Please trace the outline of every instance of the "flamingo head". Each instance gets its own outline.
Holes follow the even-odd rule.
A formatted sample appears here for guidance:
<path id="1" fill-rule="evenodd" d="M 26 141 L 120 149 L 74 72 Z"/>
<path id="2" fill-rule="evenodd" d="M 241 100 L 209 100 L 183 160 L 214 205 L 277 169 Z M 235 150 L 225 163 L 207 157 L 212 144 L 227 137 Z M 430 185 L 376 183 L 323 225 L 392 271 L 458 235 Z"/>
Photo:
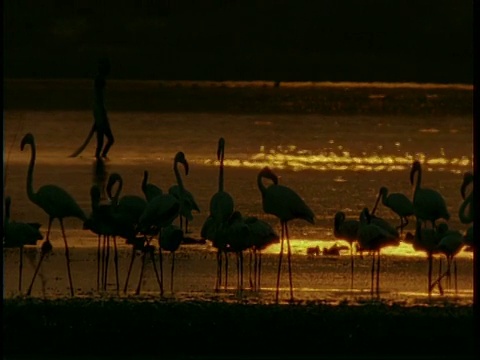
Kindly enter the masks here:
<path id="1" fill-rule="evenodd" d="M 182 163 L 185 169 L 185 174 L 188 175 L 189 169 L 189 165 L 187 161 L 184 153 L 180 151 L 180 152 L 177 153 L 174 159 L 174 163 Z"/>
<path id="2" fill-rule="evenodd" d="M 26 144 L 29 144 L 33 146 L 35 143 L 33 134 L 29 133 L 27 133 L 23 138 L 21 142 L 21 151 L 23 151 Z"/>
<path id="3" fill-rule="evenodd" d="M 273 171 L 267 166 L 263 168 L 260 173 L 261 176 L 269 179 L 272 180 L 275 185 L 278 185 L 278 177 L 275 173 L 274 175 Z"/>
<path id="4" fill-rule="evenodd" d="M 410 181 L 413 186 L 414 180 L 414 176 L 417 171 L 421 171 L 421 163 L 417 160 L 415 160 L 412 165 L 411 171 L 410 174 Z"/>

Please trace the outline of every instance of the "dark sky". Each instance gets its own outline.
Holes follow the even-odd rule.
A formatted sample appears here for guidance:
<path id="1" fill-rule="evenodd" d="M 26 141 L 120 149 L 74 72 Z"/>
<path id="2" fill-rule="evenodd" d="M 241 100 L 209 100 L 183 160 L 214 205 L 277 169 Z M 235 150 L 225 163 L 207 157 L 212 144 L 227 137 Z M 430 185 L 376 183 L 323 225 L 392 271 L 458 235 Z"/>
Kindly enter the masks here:
<path id="1" fill-rule="evenodd" d="M 113 65 L 111 77 L 141 79 L 240 80 L 383 81 L 455 82 L 471 83 L 473 75 L 473 0 L 441 0 L 435 1 L 403 0 L 320 0 L 316 1 L 296 0 L 201 0 L 96 0 L 45 0 L 41 2 L 30 0 L 17 0 L 4 5 L 5 28 L 4 45 L 5 52 L 4 69 L 5 77 L 30 77 L 81 78 L 90 77 L 95 68 L 95 59 L 105 55 L 110 57 Z"/>

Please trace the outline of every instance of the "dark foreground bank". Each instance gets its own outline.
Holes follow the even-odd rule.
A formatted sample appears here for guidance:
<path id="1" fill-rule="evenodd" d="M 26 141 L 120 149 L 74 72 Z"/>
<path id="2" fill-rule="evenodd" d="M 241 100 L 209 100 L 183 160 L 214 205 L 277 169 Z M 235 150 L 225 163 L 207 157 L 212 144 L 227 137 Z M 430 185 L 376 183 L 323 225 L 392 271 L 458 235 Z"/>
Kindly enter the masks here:
<path id="1" fill-rule="evenodd" d="M 252 304 L 209 301 L 191 301 L 183 302 L 163 300 L 101 299 L 69 299 L 47 300 L 16 298 L 4 300 L 3 319 L 3 336 L 4 358 L 75 357 L 102 358 L 106 357 L 135 358 L 300 358 L 435 358 L 474 358 L 475 345 L 473 307 L 455 305 L 406 307 L 394 304 L 371 302 L 354 305 L 330 305 L 322 303 L 300 304 Z"/>

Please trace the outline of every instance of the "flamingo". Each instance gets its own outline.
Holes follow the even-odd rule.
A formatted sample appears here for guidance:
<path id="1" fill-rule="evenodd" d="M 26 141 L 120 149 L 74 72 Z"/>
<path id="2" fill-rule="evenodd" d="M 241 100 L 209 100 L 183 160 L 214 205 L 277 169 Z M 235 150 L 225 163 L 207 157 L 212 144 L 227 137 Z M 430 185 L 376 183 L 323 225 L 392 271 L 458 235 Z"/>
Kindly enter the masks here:
<path id="1" fill-rule="evenodd" d="M 314 219 L 315 215 L 305 202 L 298 194 L 288 187 L 278 184 L 278 178 L 269 167 L 265 167 L 257 174 L 257 184 L 261 194 L 263 211 L 268 214 L 274 215 L 280 220 L 281 226 L 281 244 L 279 258 L 279 263 L 277 276 L 276 299 L 278 303 L 280 276 L 281 264 L 283 252 L 283 244 L 286 237 L 287 243 L 287 251 L 291 301 L 293 301 L 293 288 L 291 266 L 291 254 L 290 241 L 288 231 L 288 222 L 295 219 L 302 219 L 314 225 Z M 267 187 L 262 183 L 263 178 L 271 179 L 274 183 Z"/>
<path id="2" fill-rule="evenodd" d="M 200 212 L 200 209 L 194 198 L 193 194 L 189 191 L 183 188 L 183 203 L 181 204 L 182 210 L 179 217 L 180 219 L 180 228 L 184 227 L 183 226 L 183 218 L 185 218 L 185 234 L 191 233 L 188 230 L 188 223 L 193 220 L 192 211 Z M 169 188 L 169 194 L 173 195 L 180 201 L 182 195 L 179 186 L 176 184 Z"/>
<path id="3" fill-rule="evenodd" d="M 4 227 L 3 229 L 4 233 L 3 246 L 6 248 L 11 248 L 18 247 L 20 256 L 19 263 L 19 291 L 21 294 L 22 284 L 23 262 L 23 251 L 25 245 L 36 245 L 38 241 L 43 239 L 43 235 L 40 231 L 41 224 L 37 223 L 28 223 L 10 220 L 10 215 L 11 197 L 7 196 L 5 200 L 5 210 Z"/>
<path id="4" fill-rule="evenodd" d="M 142 192 L 144 193 L 146 201 L 148 202 L 152 200 L 155 197 L 163 194 L 163 191 L 156 185 L 148 182 L 149 172 L 146 170 L 144 170 L 144 175 L 141 186 Z"/>
<path id="5" fill-rule="evenodd" d="M 209 209 L 210 213 L 202 227 L 201 233 L 202 237 L 211 241 L 213 246 L 217 249 L 217 272 L 215 290 L 218 291 L 221 283 L 222 253 L 225 254 L 227 267 L 228 258 L 226 254 L 226 242 L 224 238 L 223 229 L 226 223 L 232 215 L 235 207 L 233 198 L 229 193 L 224 190 L 224 165 L 225 143 L 225 139 L 221 136 L 218 141 L 217 150 L 217 159 L 219 163 L 218 191 L 210 198 Z"/>
<path id="6" fill-rule="evenodd" d="M 403 228 L 408 225 L 408 217 L 414 215 L 414 209 L 412 201 L 408 197 L 402 193 L 392 193 L 388 194 L 388 188 L 383 186 L 380 189 L 373 209 L 370 215 L 374 215 L 380 200 L 381 199 L 383 205 L 387 207 L 400 217 L 400 224 L 396 229 L 400 229 L 400 233 L 403 233 Z"/>
<path id="7" fill-rule="evenodd" d="M 159 241 L 161 244 L 161 229 L 170 225 L 178 217 L 181 212 L 181 207 L 182 201 L 179 201 L 176 197 L 168 193 L 153 198 L 147 205 L 139 220 L 139 228 L 141 231 L 148 232 L 157 231 L 159 237 Z M 189 166 L 184 153 L 180 151 L 175 155 L 173 168 L 177 183 L 179 186 L 183 197 L 183 184 L 178 167 L 178 163 L 181 163 L 184 167 L 186 176 L 187 174 L 188 176 Z M 160 286 L 160 291 L 162 297 L 163 295 L 163 276 L 162 259 L 160 256 L 160 271 L 161 275 Z M 137 287 L 136 294 L 139 294 L 141 282 L 144 273 L 141 270 L 139 283 Z M 161 247 L 158 251 L 161 252 Z"/>
<path id="8" fill-rule="evenodd" d="M 98 243 L 97 250 L 97 292 L 100 288 L 100 272 L 102 275 L 102 282 L 104 290 L 106 285 L 104 268 L 105 262 L 104 256 L 105 248 L 103 248 L 102 259 L 100 260 L 101 237 L 104 244 L 108 241 L 106 240 L 113 232 L 112 228 L 113 224 L 111 204 L 100 204 L 101 196 L 101 191 L 98 185 L 94 184 L 91 188 L 90 193 L 92 210 L 90 215 L 83 225 L 83 228 L 97 234 Z M 100 267 L 102 264 L 102 271 L 100 271 Z"/>
<path id="9" fill-rule="evenodd" d="M 384 229 L 371 222 L 371 217 L 368 208 L 364 208 L 360 215 L 360 225 L 358 234 L 359 238 L 359 243 L 362 249 L 372 251 L 371 285 L 371 293 L 373 296 L 374 286 L 375 258 L 375 253 L 377 253 L 376 282 L 376 293 L 379 294 L 379 283 L 380 261 L 380 252 L 383 247 L 395 244 L 398 244 L 398 237 L 395 237 Z"/>
<path id="10" fill-rule="evenodd" d="M 163 264 L 162 259 L 162 249 L 171 253 L 171 266 L 170 289 L 173 294 L 174 269 L 175 261 L 175 253 L 179 248 L 183 239 L 184 234 L 182 229 L 172 224 L 171 224 L 161 229 L 160 239 L 159 243 L 160 259 L 160 263 Z M 160 268 L 162 269 L 162 264 Z"/>
<path id="11" fill-rule="evenodd" d="M 237 262 L 237 289 L 241 291 L 243 290 L 243 252 L 252 246 L 249 227 L 245 224 L 245 220 L 239 211 L 234 211 L 228 222 L 225 235 L 227 247 L 226 251 L 235 253 Z"/>
<path id="12" fill-rule="evenodd" d="M 346 216 L 344 212 L 340 211 L 335 214 L 334 223 L 334 234 L 335 238 L 348 242 L 350 247 L 351 269 L 351 289 L 353 289 L 354 268 L 353 244 L 358 242 L 358 233 L 360 224 L 358 220 L 352 219 L 346 220 Z"/>
<path id="13" fill-rule="evenodd" d="M 270 224 L 254 216 L 249 216 L 245 218 L 245 223 L 249 229 L 249 235 L 252 245 L 251 249 L 252 249 L 254 256 L 254 277 L 253 286 L 250 278 L 251 287 L 259 292 L 261 288 L 260 282 L 261 276 L 261 269 L 262 251 L 273 243 L 278 243 L 281 239 Z"/>
<path id="14" fill-rule="evenodd" d="M 410 181 L 412 185 L 415 183 L 413 199 L 414 210 L 415 216 L 425 222 L 430 221 L 434 229 L 436 225 L 435 222 L 439 219 L 450 220 L 450 215 L 447 209 L 445 201 L 441 194 L 433 189 L 421 187 L 422 175 L 422 169 L 421 164 L 418 160 L 414 160 L 410 174 Z M 418 174 L 415 182 L 414 183 L 415 174 Z"/>
<path id="15" fill-rule="evenodd" d="M 444 228 L 445 230 L 441 232 L 441 238 L 437 246 L 437 250 L 441 253 L 444 254 L 447 260 L 447 268 L 445 272 L 431 285 L 433 287 L 437 282 L 439 283 L 442 278 L 446 276 L 448 281 L 448 286 L 450 284 L 451 265 L 453 261 L 454 269 L 455 293 L 458 293 L 457 280 L 457 267 L 455 259 L 455 256 L 460 252 L 464 245 L 464 235 L 462 235 L 460 231 L 452 230 L 448 230 L 448 226 L 445 224 Z"/>
<path id="16" fill-rule="evenodd" d="M 421 219 L 416 219 L 416 226 L 415 235 L 412 235 L 408 232 L 405 237 L 405 241 L 412 244 L 414 251 L 423 251 L 427 254 L 428 269 L 427 273 L 428 283 L 427 290 L 428 288 L 428 295 L 430 298 L 433 287 L 432 284 L 432 275 L 433 255 L 438 253 L 438 246 L 440 239 L 439 231 L 436 229 L 430 229 L 424 228 Z M 440 292 L 443 292 L 440 282 L 439 285 Z"/>
<path id="17" fill-rule="evenodd" d="M 473 222 L 474 215 L 473 210 L 473 190 L 466 196 L 466 190 L 469 184 L 473 182 L 473 174 L 469 172 L 465 172 L 464 176 L 460 191 L 463 201 L 459 209 L 459 218 L 462 224 L 469 224 Z"/>
<path id="18" fill-rule="evenodd" d="M 46 234 L 45 246 L 42 246 L 42 253 L 27 293 L 30 296 L 36 276 L 46 253 L 52 248 L 49 237 L 52 223 L 54 219 L 58 219 L 60 223 L 62 233 L 65 246 L 65 253 L 71 296 L 74 296 L 74 289 L 71 275 L 69 249 L 63 223 L 63 219 L 69 217 L 79 218 L 83 222 L 88 218 L 72 196 L 62 188 L 56 185 L 44 185 L 35 192 L 33 188 L 33 174 L 36 157 L 36 149 L 34 136 L 28 132 L 23 138 L 21 142 L 21 151 L 23 151 L 26 145 L 30 145 L 31 149 L 31 156 L 27 176 L 26 186 L 28 199 L 45 211 L 49 217 L 47 233 Z"/>
<path id="19" fill-rule="evenodd" d="M 136 237 L 139 220 L 147 205 L 147 201 L 142 197 L 135 195 L 126 195 L 120 196 L 123 186 L 123 180 L 120 174 L 116 173 L 110 174 L 106 187 L 107 196 L 111 199 L 112 207 L 112 220 L 113 222 L 112 233 L 114 248 L 114 260 L 116 276 L 117 292 L 119 291 L 118 268 L 118 253 L 116 240 L 117 236 L 127 239 L 132 239 Z M 107 237 L 107 250 L 106 269 L 108 269 L 109 239 Z M 115 194 L 111 195 L 114 184 L 118 184 Z M 107 279 L 107 275 L 105 272 L 105 284 Z"/>

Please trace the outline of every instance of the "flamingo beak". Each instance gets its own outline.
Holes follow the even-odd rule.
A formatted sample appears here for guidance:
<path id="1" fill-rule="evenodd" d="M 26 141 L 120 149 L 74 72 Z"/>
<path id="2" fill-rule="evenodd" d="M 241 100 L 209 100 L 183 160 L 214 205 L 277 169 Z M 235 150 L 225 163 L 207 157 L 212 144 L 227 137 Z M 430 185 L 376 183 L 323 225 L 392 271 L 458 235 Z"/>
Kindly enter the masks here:
<path id="1" fill-rule="evenodd" d="M 189 165 L 186 159 L 183 163 L 185 170 L 185 174 L 188 175 L 189 171 Z"/>

